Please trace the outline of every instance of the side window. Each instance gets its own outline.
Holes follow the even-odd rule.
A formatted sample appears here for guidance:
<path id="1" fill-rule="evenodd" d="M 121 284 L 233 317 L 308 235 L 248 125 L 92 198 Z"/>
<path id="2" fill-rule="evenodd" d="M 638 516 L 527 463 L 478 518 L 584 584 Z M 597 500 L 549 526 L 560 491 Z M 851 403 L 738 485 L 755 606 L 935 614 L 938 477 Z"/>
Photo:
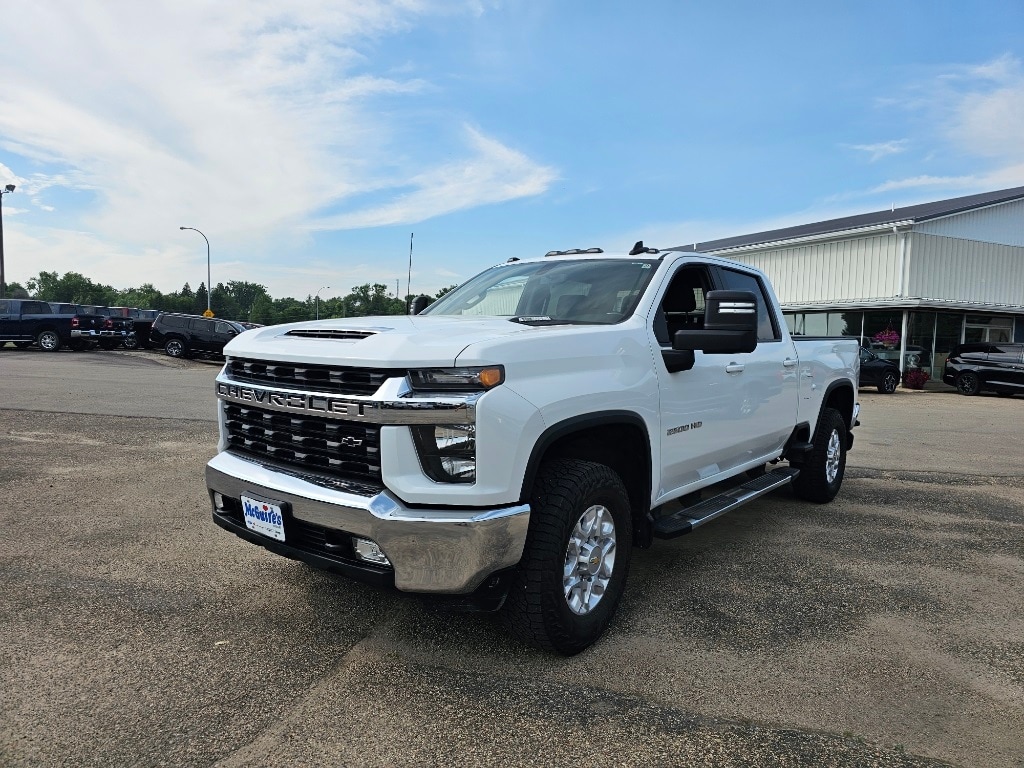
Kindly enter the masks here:
<path id="1" fill-rule="evenodd" d="M 227 335 L 233 332 L 234 328 L 227 323 L 218 321 L 216 324 L 215 329 L 218 334 Z"/>
<path id="2" fill-rule="evenodd" d="M 35 301 L 24 301 L 22 307 L 22 314 L 52 314 L 49 305 L 43 302 Z"/>
<path id="3" fill-rule="evenodd" d="M 655 335 L 661 346 L 670 346 L 675 333 L 680 330 L 699 330 L 703 328 L 705 305 L 705 296 L 711 285 L 707 270 L 699 266 L 683 266 L 674 274 L 664 295 L 654 318 L 654 329 Z"/>
<path id="4" fill-rule="evenodd" d="M 8 300 L 4 300 L 0 299 L 0 314 L 8 314 L 12 313 L 12 309 Z"/>
<path id="5" fill-rule="evenodd" d="M 721 274 L 727 290 L 753 291 L 758 300 L 758 341 L 771 341 L 781 339 L 773 316 L 769 309 L 770 305 L 760 279 L 756 275 L 729 269 L 722 269 Z"/>
<path id="6" fill-rule="evenodd" d="M 1013 363 L 1020 362 L 1021 358 L 1021 346 L 1012 344 L 992 344 L 987 360 L 1005 363 Z"/>

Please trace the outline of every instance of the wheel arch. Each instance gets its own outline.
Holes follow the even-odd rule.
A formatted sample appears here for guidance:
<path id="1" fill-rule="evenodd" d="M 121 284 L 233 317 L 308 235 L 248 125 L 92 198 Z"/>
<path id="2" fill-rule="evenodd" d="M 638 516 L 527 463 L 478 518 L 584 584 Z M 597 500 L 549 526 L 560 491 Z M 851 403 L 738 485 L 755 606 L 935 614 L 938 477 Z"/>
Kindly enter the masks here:
<path id="1" fill-rule="evenodd" d="M 609 411 L 601 413 L 572 417 L 547 428 L 537 440 L 527 464 L 520 495 L 521 501 L 528 501 L 539 470 L 544 461 L 557 458 L 578 459 L 592 461 L 607 466 L 617 473 L 626 487 L 630 502 L 634 529 L 634 543 L 642 547 L 649 546 L 652 539 L 649 520 L 652 463 L 649 433 L 645 422 L 637 413 L 629 411 Z"/>
<path id="2" fill-rule="evenodd" d="M 853 423 L 856 394 L 852 384 L 845 381 L 832 382 L 826 390 L 822 399 L 821 410 L 818 417 L 819 422 L 822 414 L 826 408 L 833 408 L 841 414 L 846 424 L 848 433 L 856 425 Z"/>

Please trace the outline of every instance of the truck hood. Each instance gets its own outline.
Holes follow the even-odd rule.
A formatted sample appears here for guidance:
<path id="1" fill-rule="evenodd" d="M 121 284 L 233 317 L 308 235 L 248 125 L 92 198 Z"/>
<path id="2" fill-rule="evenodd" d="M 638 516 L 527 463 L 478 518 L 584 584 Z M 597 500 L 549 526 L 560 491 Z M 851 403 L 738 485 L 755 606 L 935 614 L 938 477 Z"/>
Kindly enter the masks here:
<path id="1" fill-rule="evenodd" d="M 503 318 L 485 317 L 474 319 L 463 317 L 429 316 L 378 316 L 305 322 L 254 329 L 237 336 L 226 345 L 224 354 L 231 357 L 308 364 L 338 364 L 384 368 L 436 367 L 453 366 L 458 355 L 471 344 L 540 330 L 517 324 Z"/>

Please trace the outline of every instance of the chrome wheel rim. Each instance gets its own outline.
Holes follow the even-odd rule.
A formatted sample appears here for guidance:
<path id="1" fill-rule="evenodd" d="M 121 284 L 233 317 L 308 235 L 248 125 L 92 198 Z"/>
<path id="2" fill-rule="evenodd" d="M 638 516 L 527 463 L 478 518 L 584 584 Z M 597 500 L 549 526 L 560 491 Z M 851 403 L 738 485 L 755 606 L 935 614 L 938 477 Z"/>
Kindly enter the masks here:
<path id="1" fill-rule="evenodd" d="M 826 456 L 825 469 L 826 480 L 829 484 L 834 483 L 839 473 L 841 450 L 841 444 L 839 435 L 837 430 L 833 430 L 828 440 Z"/>
<path id="2" fill-rule="evenodd" d="M 576 615 L 586 615 L 595 609 L 606 592 L 613 573 L 616 553 L 616 531 L 613 517 L 609 509 L 602 505 L 593 505 L 582 514 L 570 535 L 566 553 L 563 574 L 563 591 L 568 606 Z"/>
<path id="3" fill-rule="evenodd" d="M 182 347 L 181 343 L 176 341 L 171 341 L 166 346 L 166 352 L 171 356 L 177 357 L 181 355 L 182 351 Z"/>
<path id="4" fill-rule="evenodd" d="M 895 391 L 897 382 L 897 378 L 895 374 L 890 373 L 885 376 L 883 381 L 883 385 L 885 392 L 890 393 Z"/>
<path id="5" fill-rule="evenodd" d="M 50 333 L 44 333 L 39 338 L 39 346 L 46 351 L 50 351 L 57 347 L 57 336 Z"/>

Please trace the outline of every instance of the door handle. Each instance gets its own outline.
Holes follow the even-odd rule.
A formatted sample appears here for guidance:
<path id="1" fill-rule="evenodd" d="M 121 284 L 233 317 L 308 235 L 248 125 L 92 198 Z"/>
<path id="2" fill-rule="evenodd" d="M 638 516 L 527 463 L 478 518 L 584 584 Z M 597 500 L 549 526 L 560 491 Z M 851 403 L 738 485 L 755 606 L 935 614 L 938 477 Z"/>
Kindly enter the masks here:
<path id="1" fill-rule="evenodd" d="M 725 369 L 727 373 L 739 373 L 743 371 L 745 367 L 743 364 L 732 363 L 727 365 Z"/>
<path id="2" fill-rule="evenodd" d="M 794 367 L 798 364 L 798 360 L 793 358 L 787 358 L 783 360 L 783 367 L 790 368 Z"/>

